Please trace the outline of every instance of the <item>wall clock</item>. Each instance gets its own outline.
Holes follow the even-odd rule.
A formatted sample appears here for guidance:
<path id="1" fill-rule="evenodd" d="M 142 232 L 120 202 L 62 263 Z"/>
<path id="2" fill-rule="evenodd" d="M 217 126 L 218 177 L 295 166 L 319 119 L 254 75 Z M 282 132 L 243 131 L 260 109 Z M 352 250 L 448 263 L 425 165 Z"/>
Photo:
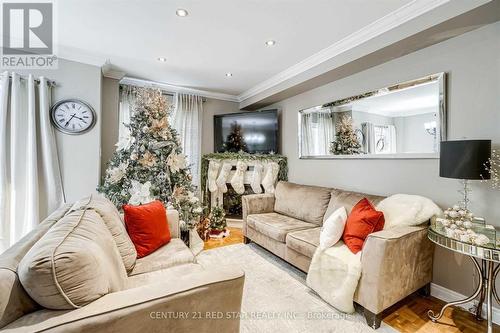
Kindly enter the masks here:
<path id="1" fill-rule="evenodd" d="M 93 108 L 86 102 L 76 99 L 66 99 L 56 103 L 50 110 L 52 123 L 58 130 L 64 133 L 74 135 L 82 134 L 91 130 L 96 122 L 96 114 Z"/>

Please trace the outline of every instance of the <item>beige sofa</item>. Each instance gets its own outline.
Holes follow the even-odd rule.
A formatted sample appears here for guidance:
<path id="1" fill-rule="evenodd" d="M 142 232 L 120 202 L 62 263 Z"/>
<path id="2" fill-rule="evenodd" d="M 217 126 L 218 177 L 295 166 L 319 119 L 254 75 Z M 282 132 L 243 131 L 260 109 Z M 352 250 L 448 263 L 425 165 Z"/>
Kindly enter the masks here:
<path id="1" fill-rule="evenodd" d="M 41 331 L 62 332 L 228 332 L 239 331 L 240 320 L 235 317 L 220 319 L 209 318 L 205 313 L 234 313 L 240 311 L 244 279 L 244 272 L 236 269 L 216 269 L 206 270 L 196 263 L 195 257 L 179 238 L 179 224 L 178 213 L 173 210 L 168 210 L 168 219 L 173 240 L 148 256 L 137 260 L 131 270 L 124 274 L 126 280 L 122 290 L 110 293 L 84 306 L 67 310 L 52 310 L 42 307 L 33 300 L 21 284 L 18 269 L 20 262 L 50 228 L 60 221 L 72 211 L 72 205 L 68 204 L 55 211 L 30 233 L 0 256 L 0 332 L 37 332 Z"/>
<path id="2" fill-rule="evenodd" d="M 263 194 L 247 195 L 242 197 L 243 213 L 243 232 L 246 242 L 253 241 L 307 273 L 313 255 L 319 243 L 320 230 L 324 220 L 334 211 L 343 205 L 349 213 L 358 201 L 365 197 L 375 204 L 381 201 L 383 197 L 322 187 L 300 185 L 286 182 L 278 182 L 275 194 Z M 382 311 L 419 289 L 427 293 L 432 276 L 433 245 L 427 238 L 427 226 L 410 227 L 406 226 L 384 230 L 370 234 L 364 244 L 362 252 L 362 274 L 353 300 L 363 307 L 367 323 L 374 328 L 379 328 Z"/>

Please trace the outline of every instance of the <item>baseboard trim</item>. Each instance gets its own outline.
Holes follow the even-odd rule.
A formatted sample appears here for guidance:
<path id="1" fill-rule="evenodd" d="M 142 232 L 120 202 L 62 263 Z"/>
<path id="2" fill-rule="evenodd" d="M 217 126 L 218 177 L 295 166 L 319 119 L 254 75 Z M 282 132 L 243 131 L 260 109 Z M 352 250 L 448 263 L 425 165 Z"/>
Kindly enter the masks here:
<path id="1" fill-rule="evenodd" d="M 433 283 L 431 283 L 431 296 L 435 297 L 442 300 L 446 302 L 450 302 L 455 301 L 466 298 L 467 296 Z M 500 324 L 500 309 L 494 306 L 492 310 L 493 316 L 492 320 L 496 324 Z M 470 302 L 459 305 L 459 306 L 467 311 L 477 303 L 476 299 L 475 301 Z M 483 317 L 486 312 L 486 304 L 483 304 Z"/>

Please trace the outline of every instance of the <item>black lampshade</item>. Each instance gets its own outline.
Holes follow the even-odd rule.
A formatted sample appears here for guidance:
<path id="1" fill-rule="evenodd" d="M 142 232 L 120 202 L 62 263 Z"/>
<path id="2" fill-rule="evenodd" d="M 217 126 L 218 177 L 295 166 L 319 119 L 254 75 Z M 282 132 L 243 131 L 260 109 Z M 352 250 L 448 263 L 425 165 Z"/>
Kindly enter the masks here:
<path id="1" fill-rule="evenodd" d="M 491 156 L 491 140 L 459 140 L 455 141 L 445 141 L 441 142 L 440 151 L 440 177 L 473 180 L 490 179 L 490 173 L 487 169 L 486 166 Z"/>

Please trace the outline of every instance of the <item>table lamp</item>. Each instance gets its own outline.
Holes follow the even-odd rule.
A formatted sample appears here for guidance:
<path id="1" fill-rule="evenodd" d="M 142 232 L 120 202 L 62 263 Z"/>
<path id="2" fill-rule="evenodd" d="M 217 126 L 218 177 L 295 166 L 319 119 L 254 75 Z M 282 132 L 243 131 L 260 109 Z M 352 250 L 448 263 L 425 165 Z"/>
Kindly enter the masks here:
<path id="1" fill-rule="evenodd" d="M 460 179 L 463 185 L 463 190 L 459 191 L 463 196 L 463 200 L 460 204 L 463 209 L 468 210 L 468 205 L 470 201 L 469 197 L 470 191 L 468 180 L 487 180 L 491 177 L 488 166 L 489 160 L 491 156 L 491 140 L 457 140 L 455 141 L 445 141 L 441 142 L 440 151 L 440 177 Z"/>

